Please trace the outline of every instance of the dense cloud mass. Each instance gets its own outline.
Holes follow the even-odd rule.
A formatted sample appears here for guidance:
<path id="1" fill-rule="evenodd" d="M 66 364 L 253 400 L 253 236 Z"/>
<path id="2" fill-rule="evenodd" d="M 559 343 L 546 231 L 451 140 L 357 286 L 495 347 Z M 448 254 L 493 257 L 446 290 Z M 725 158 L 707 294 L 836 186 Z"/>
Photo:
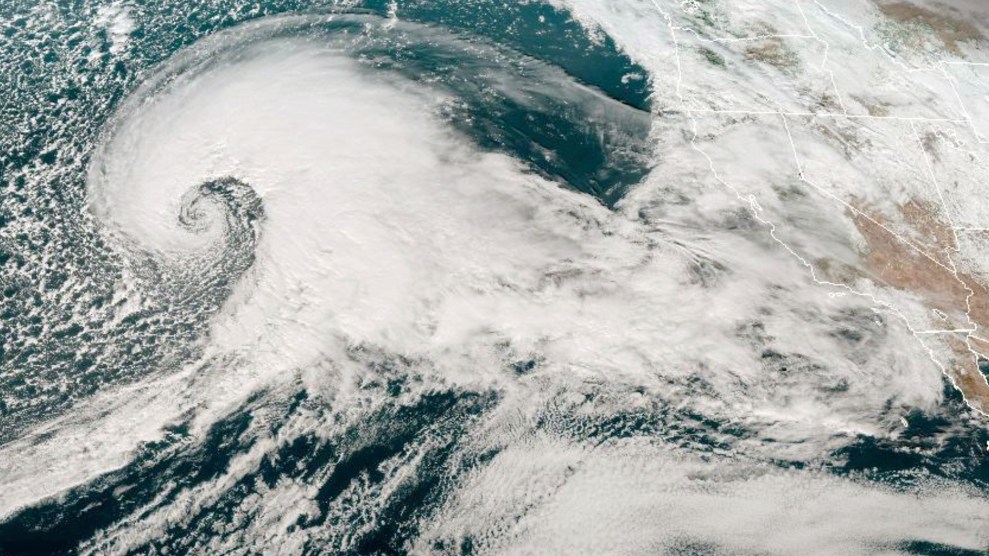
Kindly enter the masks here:
<path id="1" fill-rule="evenodd" d="M 989 549 L 989 387 L 985 379 L 989 294 L 984 195 L 989 80 L 986 38 L 960 14 L 979 7 L 860 0 L 537 2 L 265 2 L 252 7 L 189 0 L 170 7 L 85 1 L 72 10 L 16 2 L 0 9 L 0 84 L 16 84 L 1 110 L 15 124 L 0 142 L 0 265 L 4 318 L 0 359 L 0 553 L 574 554 L 980 554 Z"/>

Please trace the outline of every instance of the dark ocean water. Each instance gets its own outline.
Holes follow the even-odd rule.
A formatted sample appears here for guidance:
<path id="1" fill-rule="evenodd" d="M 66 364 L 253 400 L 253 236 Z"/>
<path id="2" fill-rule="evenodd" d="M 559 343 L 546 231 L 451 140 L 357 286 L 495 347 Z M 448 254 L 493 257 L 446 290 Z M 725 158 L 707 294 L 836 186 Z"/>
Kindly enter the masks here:
<path id="1" fill-rule="evenodd" d="M 384 31 L 379 24 L 393 8 L 390 2 L 234 1 L 140 2 L 140 24 L 130 36 L 129 57 L 113 56 L 111 34 L 91 26 L 96 3 L 60 1 L 47 6 L 47 19 L 37 19 L 35 2 L 11 0 L 0 5 L 0 146 L 0 445 L 19 439 L 36 424 L 67 413 L 96 394 L 155 375 L 165 374 L 199 359 L 210 320 L 251 265 L 264 206 L 249 185 L 232 179 L 206 183 L 188 200 L 181 224 L 195 228 L 201 203 L 214 201 L 225 207 L 226 237 L 220 257 L 185 274 L 168 273 L 149 255 L 140 292 L 119 293 L 125 251 L 113 248 L 86 207 L 86 167 L 108 122 L 130 93 L 172 56 L 202 39 L 251 21 L 282 14 L 339 14 L 335 19 L 298 19 L 256 33 L 197 63 L 276 37 L 301 37 L 336 45 L 368 72 L 396 77 L 456 98 L 442 118 L 481 149 L 507 153 L 531 170 L 612 206 L 648 173 L 657 156 L 650 138 L 652 94 L 648 72 L 624 54 L 605 33 L 591 34 L 566 12 L 539 2 L 399 1 L 402 23 Z M 416 376 L 425 363 L 355 345 L 348 357 L 374 372 L 354 396 L 367 400 L 357 418 L 342 419 L 330 402 L 298 382 L 261 390 L 198 437 L 190 433 L 192 418 L 171 424 L 161 440 L 143 444 L 127 465 L 8 516 L 0 523 L 0 555 L 99 553 L 107 531 L 120 531 L 172 505 L 183 515 L 150 538 L 128 543 L 127 554 L 220 553 L 221 542 L 237 544 L 245 529 L 262 518 L 239 508 L 287 481 L 310 487 L 313 507 L 287 527 L 307 534 L 303 554 L 401 554 L 467 475 L 499 454 L 496 447 L 479 452 L 469 441 L 473 428 L 499 405 L 500 392 L 434 388 L 421 393 Z M 893 440 L 859 439 L 822 461 L 775 461 L 782 468 L 823 467 L 827 473 L 900 487 L 937 477 L 989 491 L 986 427 L 965 418 L 962 399 L 948 386 L 945 403 L 935 413 L 911 412 L 907 434 Z M 541 423 L 547 433 L 596 445 L 631 436 L 656 438 L 680 449 L 720 458 L 752 433 L 732 423 L 657 402 L 646 407 L 602 414 L 556 416 Z M 975 552 L 921 540 L 895 548 L 911 554 L 971 554 Z M 473 554 L 475 538 L 436 540 L 431 549 L 443 554 Z M 382 485 L 395 483 L 387 468 L 398 459 L 412 470 L 394 489 L 382 494 Z M 203 503 L 185 505 L 182 497 L 205 485 L 217 488 Z M 146 301 L 124 319 L 113 318 L 128 298 L 138 295 Z M 540 361 L 520 358 L 511 368 L 521 376 L 538 367 Z M 510 84 L 529 83 L 523 102 Z M 271 547 L 244 545 L 245 553 L 267 553 Z M 705 544 L 689 554 L 724 553 Z M 237 458 L 259 451 L 246 470 Z M 428 446 L 412 464 L 407 461 L 416 446 Z M 320 423 L 340 425 L 328 434 Z"/>
<path id="2" fill-rule="evenodd" d="M 171 307 L 148 307 L 116 333 L 140 337 L 107 342 L 98 331 L 114 309 L 112 285 L 119 280 L 119 263 L 85 210 L 85 169 L 101 130 L 126 95 L 171 55 L 203 37 L 246 22 L 280 14 L 323 13 L 335 9 L 333 2 L 266 2 L 248 7 L 232 2 L 198 2 L 142 5 L 142 26 L 132 34 L 131 55 L 124 61 L 111 55 L 112 39 L 104 29 L 87 30 L 98 4 L 81 2 L 55 4 L 49 21 L 41 29 L 27 26 L 33 3 L 10 2 L 0 8 L 8 23 L 0 43 L 5 55 L 0 79 L 13 87 L 2 108 L 5 129 L 0 167 L 4 187 L 0 259 L 11 271 L 4 274 L 3 361 L 11 370 L 0 377 L 4 397 L 0 439 L 9 438 L 26 424 L 99 390 L 103 385 L 143 375 L 163 358 L 179 361 L 192 356 L 188 348 L 202 332 L 203 318 L 223 300 L 210 289 L 189 293 L 201 298 L 195 321 L 169 314 Z M 503 150 L 578 189 L 612 202 L 647 172 L 651 150 L 647 143 L 649 94 L 646 72 L 618 51 L 612 40 L 594 41 L 566 14 L 543 4 L 410 2 L 402 5 L 403 20 L 431 25 L 411 31 L 421 37 L 368 36 L 350 52 L 373 70 L 392 72 L 413 80 L 438 81 L 440 88 L 464 100 L 447 115 L 451 122 L 484 147 Z M 625 121 L 594 120 L 593 107 L 535 92 L 525 107 L 498 90 L 482 89 L 476 75 L 491 68 L 493 49 L 501 53 L 508 73 L 545 72 L 545 80 L 559 79 L 551 71 L 559 67 L 575 80 L 569 84 L 577 95 L 594 96 L 573 86 L 584 83 L 630 107 Z M 387 2 L 347 5 L 353 19 L 315 28 L 311 25 L 272 31 L 287 34 L 324 33 L 330 35 L 359 32 L 363 19 L 386 16 Z M 454 42 L 446 45 L 428 43 L 429 28 L 480 46 L 474 54 Z M 66 292 L 71 277 L 104 276 L 85 288 L 93 297 L 82 302 L 80 291 Z M 28 182 L 28 176 L 44 174 L 43 183 Z M 626 74 L 641 75 L 642 79 L 622 80 Z M 100 343 L 99 354 L 90 348 Z"/>
<path id="3" fill-rule="evenodd" d="M 0 34 L 0 83 L 10 92 L 2 108 L 5 130 L 0 139 L 0 262 L 3 266 L 3 319 L 0 325 L 0 442 L 12 441 L 35 423 L 71 410 L 76 403 L 106 389 L 177 368 L 198 356 L 198 339 L 236 280 L 250 265 L 262 206 L 248 185 L 232 180 L 204 184 L 180 217 L 180 224 L 195 228 L 199 202 L 211 196 L 227 208 L 228 230 L 220 261 L 196 263 L 193 275 L 165 278 L 153 258 L 143 267 L 158 291 L 142 292 L 154 300 L 107 330 L 121 299 L 114 297 L 114 284 L 122 280 L 120 260 L 85 209 L 85 169 L 101 130 L 125 97 L 160 64 L 199 39 L 250 21 L 283 14 L 337 14 L 333 20 L 307 19 L 274 27 L 227 48 L 230 53 L 252 42 L 281 37 L 304 37 L 338 45 L 370 72 L 382 72 L 438 89 L 458 99 L 442 117 L 482 148 L 506 152 L 539 173 L 612 204 L 645 175 L 652 160 L 647 72 L 619 52 L 610 37 L 592 37 L 565 12 L 539 3 L 471 2 L 402 2 L 402 24 L 390 32 L 377 29 L 392 7 L 384 1 L 353 3 L 270 1 L 259 3 L 189 2 L 142 4 L 140 26 L 131 35 L 127 59 L 111 54 L 113 37 L 105 29 L 89 30 L 96 3 L 59 1 L 42 27 L 28 23 L 34 2 L 5 2 L 0 11 L 6 25 Z M 206 552 L 219 527 L 236 528 L 238 505 L 262 486 L 293 479 L 316 486 L 317 513 L 291 526 L 313 531 L 305 554 L 400 553 L 405 542 L 416 535 L 415 522 L 436 509 L 459 476 L 493 454 L 454 455 L 469 425 L 498 401 L 495 392 L 435 391 L 409 406 L 397 399 L 405 390 L 403 362 L 368 361 L 387 369 L 388 383 L 365 385 L 368 390 L 392 399 L 366 415 L 361 425 L 329 440 L 313 432 L 302 434 L 266 456 L 207 509 L 132 550 L 132 554 Z M 130 464 L 54 499 L 19 511 L 0 522 L 0 554 L 70 554 L 108 528 L 175 502 L 176 495 L 223 476 L 234 457 L 248 452 L 260 437 L 271 437 L 305 412 L 333 414 L 320 400 L 300 389 L 257 393 L 251 401 L 211 427 L 205 439 L 191 440 L 183 422 L 171 427 L 163 440 L 143 446 Z M 371 487 L 383 478 L 377 467 L 428 438 L 440 441 L 418 465 L 417 474 L 370 516 L 340 498 L 359 478 Z M 492 75 L 530 84 L 524 101 L 488 77 Z M 353 532 L 346 541 L 325 526 L 329 519 L 350 522 Z M 468 538 L 460 546 L 436 548 L 470 553 Z M 602 111 L 602 98 L 613 99 L 618 107 Z"/>

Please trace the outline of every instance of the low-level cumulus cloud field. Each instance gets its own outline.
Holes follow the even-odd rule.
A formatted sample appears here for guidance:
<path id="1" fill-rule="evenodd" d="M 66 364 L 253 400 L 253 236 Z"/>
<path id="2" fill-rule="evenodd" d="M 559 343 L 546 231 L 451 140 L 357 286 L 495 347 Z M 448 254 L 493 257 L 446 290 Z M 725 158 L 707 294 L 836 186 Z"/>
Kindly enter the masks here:
<path id="1" fill-rule="evenodd" d="M 0 84 L 10 85 L 0 149 L 0 554 L 982 554 L 989 549 L 989 387 L 985 379 L 989 294 L 985 200 L 989 48 L 977 3 L 872 2 L 864 0 L 653 0 L 521 2 L 236 2 L 187 0 L 169 5 L 84 1 L 75 9 L 16 1 L 0 8 Z"/>

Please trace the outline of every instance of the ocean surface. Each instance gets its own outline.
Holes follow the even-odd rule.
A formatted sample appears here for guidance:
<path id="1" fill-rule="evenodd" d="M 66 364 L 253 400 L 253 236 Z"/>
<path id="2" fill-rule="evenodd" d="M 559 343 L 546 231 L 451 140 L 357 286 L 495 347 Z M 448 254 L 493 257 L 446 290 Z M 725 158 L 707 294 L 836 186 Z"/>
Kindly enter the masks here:
<path id="1" fill-rule="evenodd" d="M 828 553 L 975 555 L 989 551 L 989 429 L 936 368 L 920 367 L 924 352 L 898 344 L 895 319 L 852 301 L 830 308 L 802 302 L 803 280 L 746 254 L 768 248 L 738 210 L 711 226 L 664 212 L 700 199 L 657 170 L 676 158 L 659 129 L 683 116 L 665 101 L 676 94 L 622 43 L 635 29 L 587 23 L 565 3 L 485 1 L 223 1 L 128 2 L 7 0 L 0 5 L 0 457 L 0 554 L 786 554 L 815 543 Z M 830 344 L 799 353 L 776 344 L 787 331 Z M 806 417 L 789 421 L 761 408 L 778 403 Z M 792 325 L 772 320 L 788 307 L 804 308 Z M 745 286 L 748 275 L 780 280 L 764 290 Z M 768 271 L 751 272 L 724 252 Z"/>

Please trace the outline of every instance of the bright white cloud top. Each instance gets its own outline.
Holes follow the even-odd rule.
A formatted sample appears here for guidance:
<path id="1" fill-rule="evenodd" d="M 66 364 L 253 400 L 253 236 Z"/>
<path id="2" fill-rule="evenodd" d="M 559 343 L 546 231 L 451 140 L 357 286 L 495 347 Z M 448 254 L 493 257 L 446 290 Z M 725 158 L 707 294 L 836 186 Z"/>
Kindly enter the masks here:
<path id="1" fill-rule="evenodd" d="M 19 389 L 9 394 L 10 422 L 0 445 L 0 534 L 24 554 L 45 534 L 72 529 L 48 547 L 83 553 L 174 550 L 197 553 L 634 554 L 977 554 L 989 547 L 986 453 L 989 389 L 979 368 L 989 349 L 989 268 L 986 261 L 986 144 L 982 122 L 987 43 L 972 7 L 856 1 L 573 1 L 512 11 L 521 30 L 462 26 L 457 9 L 397 3 L 380 16 L 353 8 L 309 15 L 273 15 L 208 33 L 135 79 L 62 174 L 40 163 L 19 171 L 33 187 L 74 175 L 79 185 L 78 216 L 113 271 L 74 278 L 83 289 L 102 275 L 108 299 L 86 316 L 107 346 L 92 364 L 136 370 L 68 401 L 36 397 L 52 416 L 34 421 Z M 119 3 L 93 8 L 109 61 L 140 58 L 158 11 Z M 6 347 L 2 369 L 31 383 L 31 360 Z M 552 50 L 561 28 L 588 51 Z M 623 71 L 580 65 L 581 58 L 623 60 Z M 528 24 L 550 47 L 524 43 Z"/>

